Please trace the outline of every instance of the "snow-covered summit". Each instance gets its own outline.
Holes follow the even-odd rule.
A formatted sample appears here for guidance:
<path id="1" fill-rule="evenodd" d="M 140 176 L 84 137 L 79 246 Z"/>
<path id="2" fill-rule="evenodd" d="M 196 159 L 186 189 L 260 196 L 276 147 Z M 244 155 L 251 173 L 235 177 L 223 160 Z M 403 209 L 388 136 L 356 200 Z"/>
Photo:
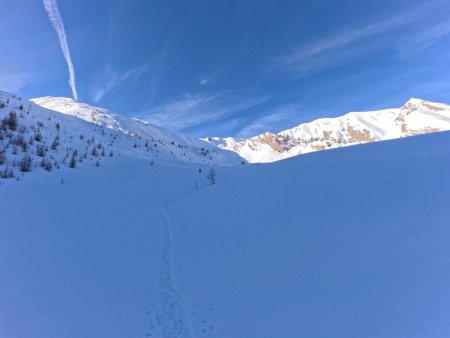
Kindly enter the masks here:
<path id="1" fill-rule="evenodd" d="M 45 98 L 28 100 L 16 95 L 0 91 L 0 177 L 6 178 L 19 177 L 22 173 L 44 169 L 50 171 L 55 169 L 78 168 L 91 165 L 100 166 L 112 161 L 117 156 L 123 156 L 148 159 L 151 164 L 161 163 L 170 164 L 188 162 L 206 165 L 239 164 L 243 160 L 236 154 L 230 151 L 220 149 L 203 141 L 191 138 L 156 126 L 66 98 Z"/>
<path id="2" fill-rule="evenodd" d="M 162 128 L 150 123 L 134 118 L 127 117 L 103 108 L 92 106 L 88 104 L 77 101 L 71 98 L 46 96 L 29 100 L 40 106 L 55 111 L 78 118 L 102 127 L 114 130 L 127 135 L 136 137 L 139 139 L 153 140 L 157 139 L 169 147 L 177 144 L 177 149 L 167 149 L 172 156 L 179 157 L 182 161 L 195 162 L 216 162 L 219 164 L 231 164 L 238 163 L 241 159 L 233 154 L 229 151 L 219 151 L 218 153 L 214 147 L 209 146 L 207 142 L 186 136 L 180 133 Z M 201 153 L 201 158 L 194 158 L 192 151 L 184 151 L 181 155 L 178 149 L 192 149 L 194 153 L 198 151 Z"/>
<path id="3" fill-rule="evenodd" d="M 168 130 L 138 119 L 125 116 L 112 112 L 106 109 L 97 107 L 68 98 L 64 97 L 54 97 L 48 96 L 46 97 L 36 98 L 29 100 L 45 108 L 68 115 L 77 117 L 88 122 L 129 135 L 141 138 L 161 140 L 168 144 L 176 143 L 184 146 L 208 150 L 208 153 L 212 151 L 216 153 L 217 161 L 227 163 L 234 162 L 238 162 L 238 157 L 229 152 L 217 152 L 215 148 L 210 146 L 204 141 L 189 137 L 177 132 Z M 203 162 L 204 158 L 199 161 Z M 195 161 L 191 157 L 191 161 Z M 208 159 L 213 161 L 213 158 Z"/>
<path id="4" fill-rule="evenodd" d="M 271 162 L 310 152 L 352 145 L 393 139 L 439 131 L 450 130 L 450 106 L 446 104 L 436 103 L 415 98 L 411 98 L 402 107 L 375 111 L 361 112 L 352 112 L 336 118 L 323 118 L 274 134 L 269 132 L 247 139 L 242 140 L 210 138 L 206 139 L 222 148 L 234 151 L 250 162 Z"/>
<path id="5" fill-rule="evenodd" d="M 123 116 L 103 108 L 97 107 L 65 97 L 57 97 L 47 96 L 29 100 L 45 108 L 59 112 L 68 115 L 75 116 L 85 121 L 99 125 L 125 133 L 135 133 L 143 126 L 141 125 L 150 126 L 156 130 L 162 131 L 163 129 L 149 123 Z M 177 133 L 171 132 L 169 134 L 175 134 Z M 181 136 L 179 133 L 177 136 Z"/>

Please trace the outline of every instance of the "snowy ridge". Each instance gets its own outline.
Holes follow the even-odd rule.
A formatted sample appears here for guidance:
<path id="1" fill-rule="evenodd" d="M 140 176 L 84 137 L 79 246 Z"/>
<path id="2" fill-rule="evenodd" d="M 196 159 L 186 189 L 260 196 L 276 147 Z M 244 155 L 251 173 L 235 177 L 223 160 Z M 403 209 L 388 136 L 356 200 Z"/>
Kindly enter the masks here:
<path id="1" fill-rule="evenodd" d="M 412 98 L 405 103 L 401 108 L 388 109 L 365 112 L 352 112 L 337 118 L 323 118 L 274 134 L 267 132 L 252 138 L 238 141 L 231 139 L 207 138 L 206 140 L 222 148 L 234 151 L 250 162 L 271 162 L 310 152 L 372 142 L 387 140 L 440 131 L 450 130 L 450 106 L 443 104 Z"/>
<path id="2" fill-rule="evenodd" d="M 37 170 L 41 168 L 48 171 L 67 168 L 75 169 L 87 166 L 100 166 L 112 160 L 117 156 L 134 157 L 148 159 L 151 165 L 162 163 L 166 164 L 188 162 L 207 164 L 237 164 L 242 160 L 233 152 L 221 150 L 205 142 L 187 137 L 141 121 L 132 119 L 69 99 L 48 97 L 31 101 L 6 92 L 0 92 L 0 178 L 19 178 L 23 173 Z M 44 107 L 36 103 L 41 103 Z"/>
<path id="3" fill-rule="evenodd" d="M 77 117 L 88 122 L 132 136 L 142 139 L 156 139 L 168 145 L 178 144 L 188 148 L 194 152 L 200 150 L 201 154 L 200 158 L 193 156 L 192 152 L 182 152 L 171 149 L 172 154 L 184 161 L 205 163 L 206 159 L 224 164 L 234 164 L 238 163 L 240 159 L 228 151 L 217 152 L 214 147 L 208 147 L 208 144 L 204 141 L 189 137 L 177 132 L 168 130 L 147 122 L 134 118 L 127 117 L 110 111 L 103 108 L 95 107 L 88 104 L 76 101 L 70 98 L 62 97 L 54 97 L 48 96 L 46 97 L 36 98 L 29 100 L 45 108 L 59 112 L 68 115 Z"/>

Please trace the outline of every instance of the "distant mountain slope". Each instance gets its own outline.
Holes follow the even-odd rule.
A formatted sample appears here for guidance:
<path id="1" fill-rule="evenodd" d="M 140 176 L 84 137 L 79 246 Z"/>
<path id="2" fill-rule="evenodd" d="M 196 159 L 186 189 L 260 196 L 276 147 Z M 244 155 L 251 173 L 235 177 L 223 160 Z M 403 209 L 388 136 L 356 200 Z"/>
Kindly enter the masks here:
<path id="1" fill-rule="evenodd" d="M 189 137 L 177 132 L 168 130 L 138 119 L 125 116 L 112 112 L 106 109 L 93 106 L 64 97 L 54 97 L 48 96 L 46 97 L 36 98 L 29 100 L 45 108 L 50 109 L 68 115 L 77 117 L 88 122 L 132 136 L 142 139 L 151 140 L 159 140 L 170 154 L 184 161 L 205 163 L 208 162 L 215 162 L 223 164 L 235 164 L 240 162 L 241 158 L 228 151 L 217 151 L 216 148 L 201 140 Z M 181 152 L 180 149 L 186 149 Z"/>
<path id="2" fill-rule="evenodd" d="M 222 148 L 234 151 L 250 162 L 271 162 L 310 152 L 371 142 L 387 140 L 439 131 L 450 130 L 450 106 L 444 104 L 431 102 L 413 98 L 408 101 L 400 108 L 389 109 L 365 112 L 354 112 L 335 118 L 323 118 L 274 134 L 268 132 L 248 139 L 238 141 L 230 138 L 226 139 L 209 138 L 208 140 Z"/>
<path id="3" fill-rule="evenodd" d="M 18 178 L 26 172 L 44 169 L 48 171 L 67 168 L 79 168 L 89 165 L 101 166 L 117 156 L 124 156 L 148 159 L 150 163 L 171 163 L 189 162 L 205 164 L 238 164 L 242 159 L 236 154 L 226 150 L 222 150 L 205 142 L 187 137 L 141 121 L 135 120 L 65 98 L 44 98 L 31 101 L 10 93 L 0 92 L 0 178 Z M 55 109 L 65 112 L 63 114 L 51 109 Z M 38 103 L 49 108 L 45 108 L 37 104 Z"/>

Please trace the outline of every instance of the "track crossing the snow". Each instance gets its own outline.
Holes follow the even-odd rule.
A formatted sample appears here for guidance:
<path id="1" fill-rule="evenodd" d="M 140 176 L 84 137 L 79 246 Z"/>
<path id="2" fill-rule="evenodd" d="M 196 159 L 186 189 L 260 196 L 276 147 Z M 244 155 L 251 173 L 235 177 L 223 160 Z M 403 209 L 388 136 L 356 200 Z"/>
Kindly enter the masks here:
<path id="1" fill-rule="evenodd" d="M 158 206 L 162 221 L 163 229 L 163 235 L 162 258 L 160 270 L 159 274 L 158 291 L 160 298 L 160 311 L 156 316 L 156 322 L 160 327 L 163 338 L 187 338 L 191 336 L 188 319 L 186 313 L 183 303 L 174 283 L 172 262 L 173 258 L 172 237 L 170 220 L 162 206 Z"/>

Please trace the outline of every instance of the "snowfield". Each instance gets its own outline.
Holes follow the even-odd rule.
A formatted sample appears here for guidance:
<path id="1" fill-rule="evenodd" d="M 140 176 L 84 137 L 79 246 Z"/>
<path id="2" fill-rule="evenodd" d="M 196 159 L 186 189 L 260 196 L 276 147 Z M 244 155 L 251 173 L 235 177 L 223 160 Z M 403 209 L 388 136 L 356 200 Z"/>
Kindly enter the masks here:
<path id="1" fill-rule="evenodd" d="M 432 134 L 313 153 L 270 164 L 217 167 L 217 184 L 209 186 L 205 176 L 212 163 L 166 160 L 149 165 L 149 157 L 134 156 L 133 151 L 109 159 L 107 165 L 48 171 L 36 169 L 16 180 L 0 179 L 0 338 L 143 337 L 244 337 L 450 337 L 450 292 L 450 212 L 450 132 Z"/>

